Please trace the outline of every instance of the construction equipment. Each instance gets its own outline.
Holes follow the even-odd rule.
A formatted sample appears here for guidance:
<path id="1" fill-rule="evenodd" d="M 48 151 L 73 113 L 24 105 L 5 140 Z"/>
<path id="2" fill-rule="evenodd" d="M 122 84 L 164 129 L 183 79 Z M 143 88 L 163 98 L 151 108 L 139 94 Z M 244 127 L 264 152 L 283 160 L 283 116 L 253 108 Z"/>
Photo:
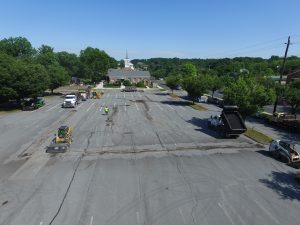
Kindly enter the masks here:
<path id="1" fill-rule="evenodd" d="M 102 94 L 102 92 L 100 90 L 96 89 L 92 89 L 91 94 L 91 98 L 94 99 L 100 99 L 100 98 Z"/>
<path id="2" fill-rule="evenodd" d="M 34 110 L 39 108 L 45 105 L 45 102 L 43 98 L 42 97 L 38 97 L 36 98 L 32 98 L 24 99 L 21 104 L 22 106 L 22 110 L 26 111 L 27 110 Z"/>
<path id="3" fill-rule="evenodd" d="M 72 129 L 68 126 L 60 126 L 58 130 L 57 134 L 55 134 L 55 138 L 52 140 L 51 144 L 47 147 L 46 152 L 49 153 L 64 153 L 69 148 L 72 141 Z"/>
<path id="4" fill-rule="evenodd" d="M 272 140 L 272 141 L 269 146 L 269 150 L 274 158 L 278 159 L 284 162 L 293 166 L 300 166 L 300 155 L 298 151 L 296 151 L 295 147 L 296 143 L 287 141 L 276 140 Z"/>
<path id="5" fill-rule="evenodd" d="M 70 107 L 75 108 L 78 103 L 78 99 L 76 95 L 74 94 L 69 94 L 71 95 L 66 95 L 65 98 L 64 103 L 63 101 L 62 107 L 65 108 Z"/>
<path id="6" fill-rule="evenodd" d="M 80 97 L 82 101 L 86 101 L 88 97 L 87 92 L 85 89 L 80 89 L 79 91 Z"/>
<path id="7" fill-rule="evenodd" d="M 245 132 L 246 131 L 246 127 L 243 119 L 238 110 L 238 106 L 224 106 L 221 115 L 215 116 L 211 116 L 208 120 L 208 127 L 213 129 L 217 131 L 222 137 L 236 137 Z"/>

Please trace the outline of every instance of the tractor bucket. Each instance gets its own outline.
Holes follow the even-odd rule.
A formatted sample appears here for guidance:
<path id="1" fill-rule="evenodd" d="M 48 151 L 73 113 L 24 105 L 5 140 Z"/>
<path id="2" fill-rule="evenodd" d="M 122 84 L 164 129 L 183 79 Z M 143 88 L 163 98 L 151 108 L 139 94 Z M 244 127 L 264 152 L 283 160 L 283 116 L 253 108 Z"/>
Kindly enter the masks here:
<path id="1" fill-rule="evenodd" d="M 69 148 L 70 144 L 66 143 L 54 143 L 50 144 L 48 147 L 47 145 L 46 153 L 65 153 L 68 148 Z"/>

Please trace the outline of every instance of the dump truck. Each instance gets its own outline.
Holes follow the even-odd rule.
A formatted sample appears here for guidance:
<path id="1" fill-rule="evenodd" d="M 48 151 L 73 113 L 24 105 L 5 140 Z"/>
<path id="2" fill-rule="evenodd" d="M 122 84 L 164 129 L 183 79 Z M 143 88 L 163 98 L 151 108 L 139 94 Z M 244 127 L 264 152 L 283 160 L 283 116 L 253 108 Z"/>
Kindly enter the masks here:
<path id="1" fill-rule="evenodd" d="M 300 167 L 300 155 L 299 150 L 297 151 L 295 147 L 296 146 L 296 142 L 285 141 L 279 140 L 272 140 L 269 146 L 269 151 L 275 159 L 277 159 L 283 161 L 283 162 L 295 167 Z"/>
<path id="2" fill-rule="evenodd" d="M 213 116 L 211 116 L 208 120 L 208 127 L 213 129 L 217 131 L 221 137 L 236 137 L 245 132 L 246 131 L 246 127 L 244 121 L 244 120 L 238 110 L 238 106 L 224 106 L 221 115 Z"/>
<path id="3" fill-rule="evenodd" d="M 80 89 L 79 92 L 80 97 L 82 101 L 86 101 L 88 98 L 87 90 L 83 89 Z"/>
<path id="4" fill-rule="evenodd" d="M 59 127 L 57 133 L 49 146 L 47 146 L 46 151 L 48 153 L 64 153 L 69 148 L 72 141 L 72 129 L 68 126 L 67 126 L 64 125 Z"/>
<path id="5" fill-rule="evenodd" d="M 24 99 L 21 104 L 22 106 L 22 110 L 25 111 L 30 110 L 34 110 L 39 108 L 45 105 L 45 102 L 43 98 L 42 97 L 38 97 L 36 98 L 32 98 Z"/>

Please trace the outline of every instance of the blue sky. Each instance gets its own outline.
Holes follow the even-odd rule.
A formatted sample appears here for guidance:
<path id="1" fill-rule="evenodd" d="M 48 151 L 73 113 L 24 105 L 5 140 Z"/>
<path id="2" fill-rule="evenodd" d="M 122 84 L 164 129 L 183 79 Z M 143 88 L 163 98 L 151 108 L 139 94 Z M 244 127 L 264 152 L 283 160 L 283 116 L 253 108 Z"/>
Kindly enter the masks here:
<path id="1" fill-rule="evenodd" d="M 189 58 L 217 58 L 243 56 L 255 56 L 268 58 L 272 55 L 284 55 L 286 38 L 290 35 L 292 44 L 288 55 L 300 55 L 300 0 L 186 0 L 129 0 L 125 1 L 119 0 L 69 0 L 1 0 L 0 17 L 0 39 L 9 37 L 24 36 L 36 47 L 45 44 L 52 46 L 57 51 L 66 51 L 78 54 L 81 50 L 88 46 L 100 48 L 117 59 L 123 58 L 127 48 L 130 58 L 170 57 Z"/>

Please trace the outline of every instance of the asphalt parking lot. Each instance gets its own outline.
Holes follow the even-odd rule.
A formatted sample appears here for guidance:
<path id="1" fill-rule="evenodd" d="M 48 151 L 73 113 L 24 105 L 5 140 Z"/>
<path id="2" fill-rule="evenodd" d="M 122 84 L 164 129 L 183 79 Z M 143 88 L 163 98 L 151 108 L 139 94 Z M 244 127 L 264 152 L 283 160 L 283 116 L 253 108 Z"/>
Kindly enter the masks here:
<path id="1" fill-rule="evenodd" d="M 300 186 L 293 180 L 293 174 L 296 170 L 270 158 L 263 147 L 242 136 L 236 139 L 220 139 L 215 132 L 207 129 L 206 120 L 211 114 L 217 113 L 214 108 L 202 112 L 192 109 L 183 101 L 170 98 L 165 92 L 151 91 L 128 93 L 123 93 L 118 90 L 108 90 L 101 99 L 84 101 L 76 109 L 63 109 L 60 105 L 64 99 L 57 96 L 48 98 L 45 106 L 35 111 L 19 112 L 0 116 L 0 225 L 11 225 L 80 224 L 84 225 L 133 224 L 181 225 L 200 224 L 299 224 L 300 197 Z M 50 142 L 57 128 L 65 124 L 73 127 L 73 142 L 69 151 L 63 154 L 47 154 L 44 149 Z M 110 109 L 109 115 L 105 115 L 103 109 L 107 105 Z"/>

